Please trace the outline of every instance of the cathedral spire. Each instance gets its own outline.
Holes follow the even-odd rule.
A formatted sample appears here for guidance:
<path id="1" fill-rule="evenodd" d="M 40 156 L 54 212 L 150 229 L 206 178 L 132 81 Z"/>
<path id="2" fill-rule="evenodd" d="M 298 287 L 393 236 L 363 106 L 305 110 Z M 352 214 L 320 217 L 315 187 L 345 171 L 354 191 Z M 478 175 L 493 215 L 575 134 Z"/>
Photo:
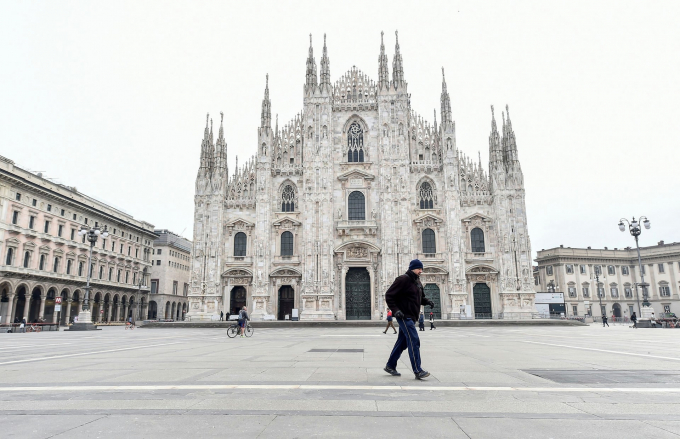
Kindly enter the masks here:
<path id="1" fill-rule="evenodd" d="M 434 115 L 434 130 L 436 134 L 438 130 L 437 127 L 437 122 L 436 109 L 437 108 L 433 109 Z"/>
<path id="2" fill-rule="evenodd" d="M 442 125 L 452 122 L 452 114 L 449 94 L 448 93 L 447 88 L 444 71 L 444 69 L 442 66 L 442 80 L 441 105 L 441 113 Z"/>
<path id="3" fill-rule="evenodd" d="M 268 73 L 266 76 L 266 85 L 265 89 L 264 98 L 262 102 L 261 123 L 261 128 L 271 128 L 271 102 L 269 97 L 268 78 Z"/>
<path id="4" fill-rule="evenodd" d="M 400 52 L 400 47 L 398 41 L 398 31 L 395 31 L 396 38 L 395 51 L 395 55 L 393 61 L 393 84 L 395 89 L 403 87 L 404 83 L 404 78 L 403 65 L 402 58 Z"/>
<path id="5" fill-rule="evenodd" d="M 218 138 L 216 143 L 215 154 L 215 165 L 216 169 L 221 170 L 226 172 L 227 160 L 227 147 L 226 142 L 224 137 L 223 120 L 224 112 L 220 112 L 221 117 L 220 126 L 218 134 Z"/>
<path id="6" fill-rule="evenodd" d="M 388 61 L 387 57 L 385 53 L 385 48 L 383 38 L 384 32 L 381 31 L 381 42 L 379 60 L 379 79 L 378 86 L 380 90 L 389 88 L 389 80 Z"/>
<path id="7" fill-rule="evenodd" d="M 506 113 L 504 119 L 502 144 L 503 146 L 503 155 L 506 167 L 509 169 L 513 167 L 517 168 L 519 167 L 519 163 L 517 151 L 515 134 L 512 125 L 509 114 L 509 106 L 506 104 Z"/>
<path id="8" fill-rule="evenodd" d="M 312 36 L 310 33 L 310 44 L 309 51 L 306 68 L 306 92 L 313 92 L 317 85 L 317 72 L 315 60 L 313 55 Z"/>
<path id="9" fill-rule="evenodd" d="M 209 119 L 209 112 L 206 116 L 206 124 L 204 132 L 204 137 L 201 144 L 201 149 L 200 168 L 208 170 L 210 167 L 212 152 L 210 148 L 210 142 Z"/>
<path id="10" fill-rule="evenodd" d="M 330 64 L 329 59 L 327 53 L 326 38 L 326 34 L 324 34 L 324 42 L 322 58 L 320 62 L 320 88 L 322 89 L 325 87 L 327 87 L 329 93 L 331 92 L 330 73 Z"/>
<path id="11" fill-rule="evenodd" d="M 503 152 L 501 146 L 501 142 L 499 134 L 497 129 L 497 125 L 495 120 L 494 107 L 495 106 L 491 105 L 492 118 L 491 127 L 491 132 L 489 138 L 489 161 L 490 163 L 489 170 L 495 169 L 502 168 L 503 164 Z"/>

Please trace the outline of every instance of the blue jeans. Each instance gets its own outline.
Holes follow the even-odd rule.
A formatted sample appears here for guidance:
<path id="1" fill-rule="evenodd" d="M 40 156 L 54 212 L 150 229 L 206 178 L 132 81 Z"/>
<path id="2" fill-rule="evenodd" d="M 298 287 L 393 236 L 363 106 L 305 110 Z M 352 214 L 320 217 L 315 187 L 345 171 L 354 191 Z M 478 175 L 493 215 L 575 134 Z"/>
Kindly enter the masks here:
<path id="1" fill-rule="evenodd" d="M 414 322 L 411 318 L 402 319 L 395 317 L 400 329 L 397 340 L 387 363 L 387 366 L 393 369 L 397 369 L 397 363 L 403 351 L 408 348 L 409 357 L 412 367 L 413 373 L 418 373 L 422 371 L 420 353 L 420 342 Z"/>

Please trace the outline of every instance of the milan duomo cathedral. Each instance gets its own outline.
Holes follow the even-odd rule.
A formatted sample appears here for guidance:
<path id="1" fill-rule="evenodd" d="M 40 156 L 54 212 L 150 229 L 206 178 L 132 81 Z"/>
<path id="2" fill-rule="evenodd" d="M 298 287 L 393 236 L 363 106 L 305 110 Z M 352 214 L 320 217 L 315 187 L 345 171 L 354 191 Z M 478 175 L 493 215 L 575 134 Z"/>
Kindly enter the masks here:
<path id="1" fill-rule="evenodd" d="M 442 76 L 440 120 L 429 123 L 411 107 L 397 35 L 391 70 L 381 37 L 377 82 L 354 66 L 333 82 L 325 39 L 318 71 L 310 39 L 301 112 L 279 128 L 278 117 L 273 128 L 268 83 L 265 87 L 256 154 L 230 174 L 227 164 L 227 149 L 222 120 L 214 142 L 212 122 L 206 121 L 195 191 L 195 221 L 189 317 L 208 318 L 247 306 L 253 320 L 298 318 L 302 320 L 377 320 L 385 314 L 384 294 L 396 277 L 405 272 L 411 259 L 418 258 L 425 264 L 421 278 L 426 295 L 434 301 L 436 318 L 519 318 L 535 312 L 530 240 L 527 226 L 524 185 L 513 128 L 507 106 L 499 131 L 492 106 L 488 171 L 461 151 L 456 142 L 455 128 L 446 81 Z"/>

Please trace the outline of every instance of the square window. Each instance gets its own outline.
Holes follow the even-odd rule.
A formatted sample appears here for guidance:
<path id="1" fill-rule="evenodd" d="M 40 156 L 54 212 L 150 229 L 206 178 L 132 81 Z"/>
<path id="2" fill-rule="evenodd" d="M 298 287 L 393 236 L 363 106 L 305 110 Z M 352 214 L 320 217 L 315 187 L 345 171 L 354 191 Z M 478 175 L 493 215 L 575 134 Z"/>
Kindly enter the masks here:
<path id="1" fill-rule="evenodd" d="M 567 264 L 566 267 L 566 273 L 569 274 L 573 274 L 573 265 L 569 264 Z"/>
<path id="2" fill-rule="evenodd" d="M 615 267 L 611 265 L 610 264 L 607 268 L 608 272 L 608 275 L 615 275 Z"/>
<path id="3" fill-rule="evenodd" d="M 670 297 L 670 287 L 666 286 L 660 286 L 659 291 L 660 291 L 660 295 L 664 297 Z"/>
<path id="4" fill-rule="evenodd" d="M 16 199 L 17 201 L 21 201 L 21 193 L 18 193 L 17 191 L 16 195 Z"/>
<path id="5" fill-rule="evenodd" d="M 586 274 L 586 265 L 580 265 L 580 273 L 582 274 Z"/>
<path id="6" fill-rule="evenodd" d="M 622 274 L 625 275 L 629 275 L 629 268 L 627 266 L 623 266 L 622 269 Z"/>
<path id="7" fill-rule="evenodd" d="M 161 260 L 157 260 L 157 261 L 156 265 L 159 266 L 161 265 Z"/>

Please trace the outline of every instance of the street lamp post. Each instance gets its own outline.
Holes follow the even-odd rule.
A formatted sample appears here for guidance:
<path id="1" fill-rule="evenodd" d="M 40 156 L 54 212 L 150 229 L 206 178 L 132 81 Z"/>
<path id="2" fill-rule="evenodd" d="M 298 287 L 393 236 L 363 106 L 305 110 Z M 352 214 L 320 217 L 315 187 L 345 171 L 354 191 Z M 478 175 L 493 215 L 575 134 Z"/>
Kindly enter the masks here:
<path id="1" fill-rule="evenodd" d="M 600 288 L 599 273 L 596 269 L 595 273 L 596 281 L 596 289 L 599 300 L 600 310 L 602 316 L 604 316 L 606 312 L 603 312 L 602 305 L 602 297 L 604 294 L 604 283 L 601 292 Z"/>
<path id="2" fill-rule="evenodd" d="M 78 234 L 81 236 L 85 236 L 90 243 L 90 248 L 88 256 L 87 269 L 87 281 L 85 289 L 85 294 L 82 309 L 78 316 L 78 322 L 73 324 L 70 329 L 73 331 L 96 330 L 96 326 L 92 322 L 92 318 L 89 304 L 90 288 L 90 283 L 92 272 L 91 260 L 94 246 L 100 236 L 105 239 L 108 235 L 108 231 L 105 225 L 102 231 L 96 224 L 94 227 L 89 228 L 82 226 Z"/>
<path id="3" fill-rule="evenodd" d="M 649 284 L 645 283 L 643 267 L 641 261 L 639 242 L 638 238 L 642 231 L 640 224 L 641 220 L 644 228 L 649 230 L 651 227 L 650 221 L 644 216 L 640 216 L 637 221 L 634 216 L 630 222 L 624 218 L 621 219 L 618 225 L 621 232 L 624 232 L 627 224 L 629 229 L 630 234 L 634 237 L 636 245 L 641 282 L 636 284 L 635 290 L 638 307 L 638 311 L 640 314 L 640 318 L 648 319 L 652 313 L 651 303 L 648 300 L 648 293 L 647 288 Z M 637 285 L 642 288 L 643 300 L 642 304 L 645 308 L 645 312 L 644 314 L 640 304 Z"/>
<path id="4" fill-rule="evenodd" d="M 144 267 L 138 283 L 138 290 L 137 297 L 135 301 L 135 308 L 137 308 L 137 316 L 136 320 L 144 320 L 142 316 L 142 308 L 140 305 L 140 300 L 142 285 L 144 285 L 145 276 L 147 271 L 147 267 Z M 148 300 L 147 303 L 148 305 Z"/>

